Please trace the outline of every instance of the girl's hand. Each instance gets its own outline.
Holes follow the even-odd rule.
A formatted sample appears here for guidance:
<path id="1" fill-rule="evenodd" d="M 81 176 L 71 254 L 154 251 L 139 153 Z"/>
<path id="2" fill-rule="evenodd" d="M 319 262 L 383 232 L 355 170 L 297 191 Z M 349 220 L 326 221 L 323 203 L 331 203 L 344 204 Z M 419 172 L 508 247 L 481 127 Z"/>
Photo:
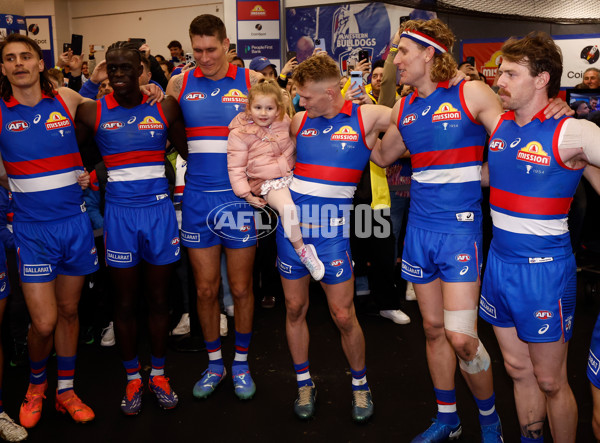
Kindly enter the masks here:
<path id="1" fill-rule="evenodd" d="M 265 206 L 267 203 L 265 200 L 260 197 L 255 196 L 251 194 L 247 196 L 246 195 L 245 199 L 250 205 L 261 208 Z"/>

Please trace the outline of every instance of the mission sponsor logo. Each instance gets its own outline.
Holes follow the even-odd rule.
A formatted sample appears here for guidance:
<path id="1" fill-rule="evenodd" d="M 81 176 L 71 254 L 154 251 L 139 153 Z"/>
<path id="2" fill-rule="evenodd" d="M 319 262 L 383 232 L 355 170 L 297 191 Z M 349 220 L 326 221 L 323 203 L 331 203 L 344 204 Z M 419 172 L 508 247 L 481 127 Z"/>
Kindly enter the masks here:
<path id="1" fill-rule="evenodd" d="M 461 120 L 461 112 L 452 106 L 452 104 L 446 102 L 441 104 L 439 108 L 432 114 L 432 122 L 436 122 L 452 120 Z"/>
<path id="2" fill-rule="evenodd" d="M 504 140 L 496 138 L 489 142 L 489 150 L 493 152 L 499 152 L 503 151 L 506 147 L 506 143 Z"/>
<path id="3" fill-rule="evenodd" d="M 358 134 L 352 127 L 348 126 L 343 126 L 336 132 L 331 135 L 331 141 L 336 141 L 357 142 L 359 138 Z"/>
<path id="4" fill-rule="evenodd" d="M 70 121 L 59 112 L 52 112 L 49 117 L 46 121 L 45 125 L 47 130 L 59 129 L 67 127 L 71 125 Z"/>
<path id="5" fill-rule="evenodd" d="M 20 120 L 16 120 L 18 121 L 13 121 L 6 124 L 6 129 L 11 132 L 22 132 L 27 130 L 30 128 L 30 124 L 26 121 Z"/>
<path id="6" fill-rule="evenodd" d="M 300 135 L 303 137 L 314 137 L 318 135 L 319 133 L 320 132 L 316 129 L 312 128 L 307 128 L 309 129 L 304 129 L 302 130 Z"/>
<path id="7" fill-rule="evenodd" d="M 417 120 L 418 117 L 417 114 L 413 113 L 410 114 L 405 116 L 402 122 L 403 127 L 404 126 L 407 126 L 413 123 Z"/>
<path id="8" fill-rule="evenodd" d="M 256 17 L 263 17 L 267 15 L 267 12 L 264 7 L 259 4 L 256 4 L 252 9 L 250 13 L 251 16 Z"/>
<path id="9" fill-rule="evenodd" d="M 138 129 L 141 130 L 160 130 L 164 129 L 164 125 L 153 117 L 151 116 L 146 116 L 138 125 Z"/>
<path id="10" fill-rule="evenodd" d="M 200 92 L 189 92 L 184 98 L 184 100 L 189 101 L 196 101 L 203 100 L 208 96 L 204 93 Z"/>
<path id="11" fill-rule="evenodd" d="M 532 163 L 543 166 L 549 166 L 551 161 L 550 157 L 544 150 L 541 144 L 536 141 L 532 141 L 523 148 L 518 151 L 517 155 L 517 159 L 527 162 Z"/>
<path id="12" fill-rule="evenodd" d="M 240 90 L 236 89 L 231 89 L 224 95 L 223 95 L 221 99 L 222 103 L 227 103 L 246 104 L 247 102 L 247 97 Z"/>
<path id="13" fill-rule="evenodd" d="M 124 127 L 126 125 L 122 122 L 118 121 L 111 121 L 103 124 L 101 125 L 102 129 L 109 130 L 116 130 Z"/>

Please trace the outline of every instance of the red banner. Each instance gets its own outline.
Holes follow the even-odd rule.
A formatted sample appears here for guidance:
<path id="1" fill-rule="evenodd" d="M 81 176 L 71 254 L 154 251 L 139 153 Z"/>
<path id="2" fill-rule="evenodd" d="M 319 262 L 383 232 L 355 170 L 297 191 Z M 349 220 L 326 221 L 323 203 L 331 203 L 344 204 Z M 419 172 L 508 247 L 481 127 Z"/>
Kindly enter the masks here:
<path id="1" fill-rule="evenodd" d="M 492 85 L 498 69 L 499 64 L 501 63 L 500 50 L 504 42 L 482 42 L 480 43 L 463 43 L 462 48 L 463 60 L 470 56 L 474 57 L 477 71 L 483 74 L 486 78 L 488 84 Z"/>
<path id="2" fill-rule="evenodd" d="M 237 8 L 238 20 L 279 20 L 279 1 L 237 1 Z"/>

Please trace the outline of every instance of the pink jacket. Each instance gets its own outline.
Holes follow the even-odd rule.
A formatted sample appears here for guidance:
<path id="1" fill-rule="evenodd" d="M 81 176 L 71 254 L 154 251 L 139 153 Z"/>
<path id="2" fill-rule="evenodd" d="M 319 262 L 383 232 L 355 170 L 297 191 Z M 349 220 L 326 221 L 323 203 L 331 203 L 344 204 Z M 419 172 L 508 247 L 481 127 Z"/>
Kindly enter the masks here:
<path id="1" fill-rule="evenodd" d="M 243 199 L 251 192 L 255 195 L 260 196 L 261 185 L 265 180 L 274 179 L 291 175 L 295 162 L 295 147 L 289 135 L 290 119 L 286 114 L 283 121 L 276 121 L 268 128 L 261 127 L 255 124 L 245 112 L 240 112 L 232 121 L 229 126 L 230 132 L 227 147 L 227 157 L 229 177 L 234 193 Z"/>

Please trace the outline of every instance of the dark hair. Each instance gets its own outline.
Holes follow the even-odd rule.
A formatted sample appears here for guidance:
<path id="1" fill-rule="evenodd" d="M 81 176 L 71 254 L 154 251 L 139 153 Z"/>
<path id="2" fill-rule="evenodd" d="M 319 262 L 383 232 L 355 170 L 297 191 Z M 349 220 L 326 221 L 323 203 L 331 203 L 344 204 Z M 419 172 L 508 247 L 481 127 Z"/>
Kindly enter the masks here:
<path id="1" fill-rule="evenodd" d="M 130 42 L 126 41 L 117 41 L 109 46 L 106 52 L 106 59 L 109 53 L 118 50 L 129 51 L 135 54 L 141 64 L 145 57 L 136 45 Z"/>
<path id="2" fill-rule="evenodd" d="M 181 49 L 182 49 L 182 46 L 180 42 L 176 40 L 174 40 L 170 42 L 167 47 L 170 49 L 170 48 L 175 47 Z"/>
<path id="3" fill-rule="evenodd" d="M 210 14 L 205 14 L 196 17 L 191 23 L 189 29 L 190 38 L 195 35 L 200 36 L 216 36 L 220 42 L 224 41 L 227 37 L 226 29 L 224 23 L 220 18 Z"/>
<path id="4" fill-rule="evenodd" d="M 238 56 L 234 56 L 236 57 L 233 57 L 232 62 L 235 61 L 241 61 L 242 65 L 242 67 L 245 67 L 245 63 L 243 59 Z"/>
<path id="5" fill-rule="evenodd" d="M 523 38 L 519 40 L 513 37 L 504 43 L 501 49 L 503 59 L 526 66 L 531 76 L 535 77 L 543 72 L 547 72 L 550 78 L 547 85 L 547 94 L 548 98 L 555 97 L 559 92 L 563 68 L 561 50 L 547 33 L 539 31 L 533 31 Z"/>
<path id="6" fill-rule="evenodd" d="M 374 62 L 372 66 L 372 70 L 371 72 L 375 70 L 377 68 L 383 68 L 385 64 L 385 60 L 381 59 L 380 59 L 375 62 Z"/>
<path id="7" fill-rule="evenodd" d="M 24 35 L 16 33 L 8 35 L 4 40 L 0 42 L 0 62 L 3 62 L 3 52 L 6 46 L 11 43 L 22 43 L 26 45 L 35 52 L 40 60 L 43 60 L 43 54 L 39 45 L 32 39 Z M 55 97 L 54 88 L 48 76 L 47 69 L 44 64 L 44 69 L 40 72 L 40 85 L 43 93 L 51 97 Z M 12 86 L 6 76 L 0 75 L 0 94 L 4 100 L 9 100 L 12 95 L 13 95 Z"/>
<path id="8" fill-rule="evenodd" d="M 175 68 L 174 69 L 174 64 L 170 61 L 167 60 L 159 62 L 159 65 L 166 65 L 168 70 L 169 74 L 172 73 Z"/>

